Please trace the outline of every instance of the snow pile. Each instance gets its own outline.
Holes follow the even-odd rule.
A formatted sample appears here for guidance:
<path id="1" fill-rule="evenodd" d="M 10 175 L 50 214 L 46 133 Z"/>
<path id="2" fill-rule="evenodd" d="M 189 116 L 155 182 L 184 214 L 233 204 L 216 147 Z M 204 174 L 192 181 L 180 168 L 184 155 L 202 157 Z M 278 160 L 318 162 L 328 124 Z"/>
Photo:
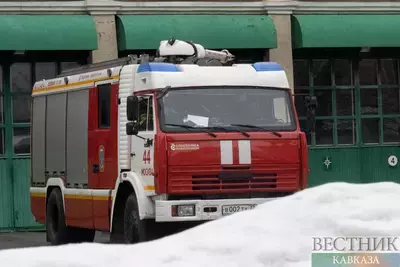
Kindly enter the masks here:
<path id="1" fill-rule="evenodd" d="M 312 236 L 400 236 L 400 185 L 393 183 L 380 183 L 359 185 L 343 183 L 332 183 L 309 189 L 292 196 L 269 202 L 259 206 L 254 210 L 242 212 L 213 222 L 207 223 L 179 234 L 143 244 L 129 245 L 85 244 L 6 250 L 0 252 L 0 267 L 124 267 L 128 266 L 145 267 L 223 267 L 259 267 L 263 266 L 274 267 L 310 267 L 312 244 Z"/>

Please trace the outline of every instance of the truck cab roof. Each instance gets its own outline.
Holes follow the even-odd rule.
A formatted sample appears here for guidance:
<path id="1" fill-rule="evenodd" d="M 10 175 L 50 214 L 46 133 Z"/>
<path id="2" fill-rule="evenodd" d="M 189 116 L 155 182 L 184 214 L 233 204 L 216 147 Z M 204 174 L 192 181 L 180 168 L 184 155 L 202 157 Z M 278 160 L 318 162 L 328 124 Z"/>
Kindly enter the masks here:
<path id="1" fill-rule="evenodd" d="M 131 84 L 134 91 L 146 91 L 152 89 L 163 88 L 167 86 L 175 87 L 218 86 L 258 86 L 288 89 L 289 85 L 287 77 L 282 67 L 277 62 L 260 62 L 252 64 L 234 64 L 231 66 L 201 66 L 193 64 L 176 64 L 161 62 L 149 62 L 151 63 L 132 64 L 88 72 L 46 80 L 39 81 L 34 84 L 32 96 L 82 89 L 94 86 L 94 83 L 104 80 L 115 80 L 115 82 L 122 82 Z"/>

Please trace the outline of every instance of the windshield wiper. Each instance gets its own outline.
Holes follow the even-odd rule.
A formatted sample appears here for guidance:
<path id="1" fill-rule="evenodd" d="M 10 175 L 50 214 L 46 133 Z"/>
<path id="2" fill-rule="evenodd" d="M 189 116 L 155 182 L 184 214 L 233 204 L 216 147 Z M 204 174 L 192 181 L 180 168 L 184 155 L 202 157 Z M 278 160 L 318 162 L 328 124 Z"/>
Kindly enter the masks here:
<path id="1" fill-rule="evenodd" d="M 167 126 L 172 126 L 179 127 L 190 130 L 193 129 L 198 129 L 203 131 L 204 132 L 205 132 L 211 136 L 215 138 L 218 136 L 212 132 L 211 132 L 204 128 L 200 127 L 195 127 L 187 125 L 179 124 L 163 124 Z"/>
<path id="2" fill-rule="evenodd" d="M 262 127 L 257 126 L 253 125 L 241 124 L 231 124 L 230 126 L 246 127 L 249 128 L 260 129 L 265 131 L 269 131 L 268 130 Z M 273 134 L 279 137 L 283 137 L 282 136 L 279 132 L 273 131 L 271 131 Z"/>
<path id="3" fill-rule="evenodd" d="M 162 98 L 167 94 L 170 89 L 171 91 L 171 86 L 166 86 L 166 87 L 160 90 L 157 94 L 157 95 L 156 99 L 158 100 Z"/>
<path id="4" fill-rule="evenodd" d="M 204 128 L 211 129 L 219 129 L 225 131 L 229 132 L 227 131 L 231 130 L 224 127 L 218 126 L 209 126 L 211 127 L 206 127 Z M 249 137 L 251 136 L 247 133 L 238 129 L 233 129 L 235 128 L 231 129 L 237 132 L 241 132 L 240 133 L 247 137 Z"/>

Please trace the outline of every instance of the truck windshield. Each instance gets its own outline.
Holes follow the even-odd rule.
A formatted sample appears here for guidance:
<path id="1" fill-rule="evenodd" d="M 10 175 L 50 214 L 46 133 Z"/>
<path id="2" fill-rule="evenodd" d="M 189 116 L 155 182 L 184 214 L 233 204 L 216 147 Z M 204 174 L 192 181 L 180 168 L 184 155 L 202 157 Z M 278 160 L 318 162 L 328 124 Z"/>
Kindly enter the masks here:
<path id="1" fill-rule="evenodd" d="M 195 130 L 195 128 L 207 128 L 214 131 L 228 130 L 261 131 L 295 131 L 296 125 L 291 103 L 291 97 L 288 91 L 280 89 L 257 87 L 212 87 L 192 88 L 171 88 L 164 96 L 159 99 L 160 113 L 160 125 L 162 130 L 168 132 L 179 132 L 191 130 Z"/>

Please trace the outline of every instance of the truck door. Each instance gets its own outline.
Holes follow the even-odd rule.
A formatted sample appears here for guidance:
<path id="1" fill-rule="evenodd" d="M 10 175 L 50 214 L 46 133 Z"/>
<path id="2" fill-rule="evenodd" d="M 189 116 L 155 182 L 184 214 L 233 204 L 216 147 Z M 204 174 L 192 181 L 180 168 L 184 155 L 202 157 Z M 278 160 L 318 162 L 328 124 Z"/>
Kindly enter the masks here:
<path id="1" fill-rule="evenodd" d="M 117 153 L 117 136 L 118 110 L 117 85 L 112 85 L 110 81 L 102 81 L 95 83 L 95 88 L 92 88 L 90 93 L 91 101 L 91 107 L 89 122 L 91 126 L 89 132 L 89 187 L 92 189 L 113 189 L 118 176 Z"/>
<path id="2" fill-rule="evenodd" d="M 139 117 L 138 121 L 139 125 L 139 131 L 138 136 L 132 136 L 131 146 L 132 148 L 132 170 L 138 174 L 142 178 L 144 189 L 148 192 L 154 191 L 154 138 L 155 134 L 153 102 L 154 100 L 153 96 L 139 96 Z"/>
<path id="3" fill-rule="evenodd" d="M 112 84 L 111 81 L 96 82 L 94 87 L 90 89 L 89 122 L 89 136 L 88 134 L 89 152 L 88 166 L 89 174 L 89 187 L 92 191 L 93 221 L 95 228 L 99 230 L 105 230 L 109 229 L 109 209 L 111 201 L 110 193 L 115 186 L 115 182 L 118 176 L 117 136 L 118 120 L 118 84 Z"/>

